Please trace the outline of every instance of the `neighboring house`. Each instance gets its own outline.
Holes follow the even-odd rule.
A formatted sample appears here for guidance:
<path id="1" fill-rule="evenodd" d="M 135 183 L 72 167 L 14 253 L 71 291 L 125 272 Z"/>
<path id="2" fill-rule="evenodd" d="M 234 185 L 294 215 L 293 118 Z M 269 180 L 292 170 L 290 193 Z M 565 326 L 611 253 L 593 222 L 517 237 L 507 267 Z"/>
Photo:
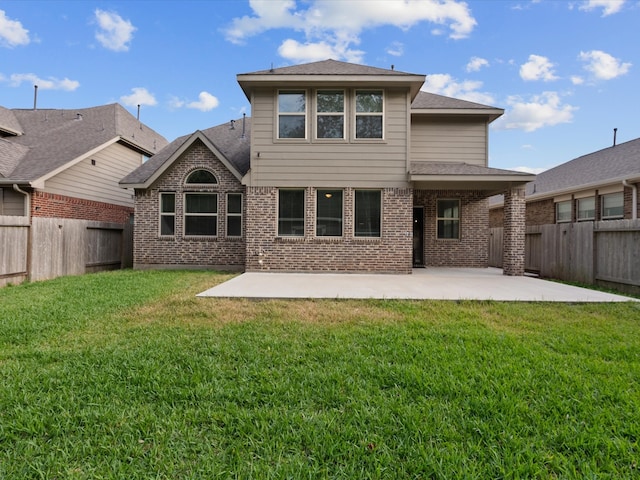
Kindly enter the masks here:
<path id="1" fill-rule="evenodd" d="M 329 60 L 238 75 L 237 80 L 251 104 L 253 116 L 179 138 L 119 183 L 136 191 L 134 262 L 136 268 L 182 267 L 231 268 L 250 271 L 322 271 L 411 273 L 412 267 L 427 266 L 487 267 L 489 230 L 488 197 L 503 192 L 508 206 L 504 273 L 516 276 L 524 272 L 524 184 L 536 178 L 532 174 L 488 168 L 488 125 L 503 113 L 501 109 L 419 91 L 426 76 Z"/>
<path id="2" fill-rule="evenodd" d="M 118 183 L 121 178 L 141 165 L 143 161 L 158 152 L 167 145 L 166 139 L 139 121 L 117 103 L 96 107 L 70 110 L 54 109 L 7 109 L 0 106 L 0 215 L 67 218 L 120 223 L 127 223 L 134 210 L 133 191 L 120 188 Z"/>
<path id="3" fill-rule="evenodd" d="M 535 180 L 526 186 L 526 222 L 528 226 L 570 222 L 594 221 L 637 218 L 638 202 L 637 188 L 640 181 L 640 138 L 582 156 L 539 174 Z M 491 200 L 490 223 L 491 227 L 500 227 L 503 223 L 503 197 L 497 197 Z"/>

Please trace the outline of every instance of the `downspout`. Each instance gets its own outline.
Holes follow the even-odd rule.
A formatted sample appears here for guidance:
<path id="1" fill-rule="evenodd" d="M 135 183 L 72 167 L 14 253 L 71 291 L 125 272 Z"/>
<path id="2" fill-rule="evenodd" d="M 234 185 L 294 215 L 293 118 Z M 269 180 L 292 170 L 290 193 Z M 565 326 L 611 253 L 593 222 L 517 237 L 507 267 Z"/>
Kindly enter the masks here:
<path id="1" fill-rule="evenodd" d="M 627 187 L 632 189 L 632 219 L 635 220 L 638 218 L 637 215 L 637 206 L 638 202 L 637 195 L 637 186 L 633 184 L 630 184 L 627 180 L 623 180 L 622 182 L 623 186 Z"/>
<path id="2" fill-rule="evenodd" d="M 21 189 L 17 184 L 13 184 L 13 190 L 24 195 L 25 195 L 25 216 L 29 219 L 29 223 L 27 233 L 26 263 L 26 276 L 27 280 L 30 280 L 31 274 L 31 265 L 32 235 L 31 206 L 31 198 L 29 193 Z"/>
<path id="3" fill-rule="evenodd" d="M 13 184 L 13 190 L 17 192 L 24 195 L 25 197 L 25 216 L 30 217 L 30 205 L 31 207 L 30 197 L 29 193 L 21 189 L 17 184 Z"/>

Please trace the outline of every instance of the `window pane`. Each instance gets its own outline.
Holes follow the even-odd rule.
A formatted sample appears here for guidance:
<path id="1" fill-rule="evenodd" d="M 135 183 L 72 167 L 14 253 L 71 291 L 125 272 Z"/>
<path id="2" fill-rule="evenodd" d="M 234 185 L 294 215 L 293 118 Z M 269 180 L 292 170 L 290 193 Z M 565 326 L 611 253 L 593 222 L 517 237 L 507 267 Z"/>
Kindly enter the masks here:
<path id="1" fill-rule="evenodd" d="M 304 189 L 297 190 L 279 190 L 278 223 L 278 235 L 283 236 L 304 236 Z"/>
<path id="2" fill-rule="evenodd" d="M 341 91 L 319 91 L 317 95 L 317 111 L 321 113 L 327 112 L 329 113 L 344 112 L 344 93 Z"/>
<path id="3" fill-rule="evenodd" d="M 344 138 L 344 116 L 332 116 L 324 115 L 317 117 L 317 138 Z"/>
<path id="4" fill-rule="evenodd" d="M 459 200 L 437 200 L 437 239 L 459 239 L 459 228 L 460 222 L 459 218 L 460 208 L 460 204 Z"/>
<path id="5" fill-rule="evenodd" d="M 438 218 L 448 218 L 459 219 L 459 200 L 438 200 Z"/>
<path id="6" fill-rule="evenodd" d="M 279 115 L 279 138 L 305 138 L 305 115 Z"/>
<path id="7" fill-rule="evenodd" d="M 199 216 L 191 215 L 185 217 L 185 235 L 204 236 L 213 236 L 217 235 L 217 216 Z"/>
<path id="8" fill-rule="evenodd" d="M 602 196 L 603 209 L 602 207 L 602 218 L 623 218 L 624 214 L 624 197 L 622 192 L 618 193 L 610 194 Z"/>
<path id="9" fill-rule="evenodd" d="M 175 213 L 175 194 L 171 193 L 161 193 L 161 213 Z"/>
<path id="10" fill-rule="evenodd" d="M 227 216 L 227 236 L 239 237 L 242 236 L 242 216 Z"/>
<path id="11" fill-rule="evenodd" d="M 317 190 L 317 205 L 316 236 L 342 236 L 343 214 L 343 194 L 342 190 Z"/>
<path id="12" fill-rule="evenodd" d="M 578 200 L 578 219 L 582 220 L 595 219 L 595 197 L 590 197 L 588 198 L 583 198 Z"/>
<path id="13" fill-rule="evenodd" d="M 382 116 L 356 116 L 356 138 L 382 138 Z"/>
<path id="14" fill-rule="evenodd" d="M 560 202 L 556 203 L 556 222 L 571 222 L 571 201 Z"/>
<path id="15" fill-rule="evenodd" d="M 186 194 L 186 202 L 185 213 L 217 213 L 217 194 Z"/>
<path id="16" fill-rule="evenodd" d="M 356 112 L 363 112 L 368 113 L 379 112 L 379 113 L 383 112 L 383 95 L 382 91 L 357 91 L 356 94 Z"/>
<path id="17" fill-rule="evenodd" d="M 439 239 L 455 239 L 459 238 L 459 220 L 438 220 L 437 229 L 437 235 Z"/>
<path id="18" fill-rule="evenodd" d="M 242 194 L 228 194 L 227 199 L 227 213 L 234 213 L 238 214 L 242 213 Z"/>
<path id="19" fill-rule="evenodd" d="M 282 113 L 290 113 L 305 112 L 306 108 L 305 91 L 292 91 L 290 92 L 280 92 L 278 96 L 278 111 Z"/>
<path id="20" fill-rule="evenodd" d="M 196 170 L 189 175 L 186 181 L 187 184 L 217 184 L 217 181 L 215 177 L 211 172 L 204 170 Z"/>
<path id="21" fill-rule="evenodd" d="M 358 237 L 381 237 L 381 192 L 376 190 L 355 190 L 355 219 L 354 234 Z"/>
<path id="22" fill-rule="evenodd" d="M 175 235 L 175 215 L 162 215 L 160 223 L 160 234 L 163 235 L 171 236 Z"/>

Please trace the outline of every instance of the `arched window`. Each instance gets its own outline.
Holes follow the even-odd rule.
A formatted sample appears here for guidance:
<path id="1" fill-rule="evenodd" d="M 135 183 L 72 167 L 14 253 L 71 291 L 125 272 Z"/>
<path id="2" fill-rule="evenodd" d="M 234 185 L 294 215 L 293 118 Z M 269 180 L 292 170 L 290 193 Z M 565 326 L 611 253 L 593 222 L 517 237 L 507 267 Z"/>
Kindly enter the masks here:
<path id="1" fill-rule="evenodd" d="M 188 175 L 186 179 L 185 184 L 196 184 L 201 185 L 205 184 L 208 185 L 217 184 L 218 182 L 215 176 L 210 172 L 203 169 L 199 169 L 192 172 Z"/>

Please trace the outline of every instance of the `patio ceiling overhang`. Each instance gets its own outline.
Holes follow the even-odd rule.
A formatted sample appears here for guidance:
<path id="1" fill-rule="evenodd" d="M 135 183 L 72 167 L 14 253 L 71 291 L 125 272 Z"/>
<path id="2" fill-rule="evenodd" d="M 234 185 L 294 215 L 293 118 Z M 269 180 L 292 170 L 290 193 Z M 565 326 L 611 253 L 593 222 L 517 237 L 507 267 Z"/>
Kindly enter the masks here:
<path id="1" fill-rule="evenodd" d="M 483 190 L 489 195 L 502 193 L 514 187 L 521 186 L 535 179 L 535 175 L 521 172 L 498 169 L 462 163 L 412 162 L 409 174 L 409 178 L 414 189 L 435 190 Z"/>

